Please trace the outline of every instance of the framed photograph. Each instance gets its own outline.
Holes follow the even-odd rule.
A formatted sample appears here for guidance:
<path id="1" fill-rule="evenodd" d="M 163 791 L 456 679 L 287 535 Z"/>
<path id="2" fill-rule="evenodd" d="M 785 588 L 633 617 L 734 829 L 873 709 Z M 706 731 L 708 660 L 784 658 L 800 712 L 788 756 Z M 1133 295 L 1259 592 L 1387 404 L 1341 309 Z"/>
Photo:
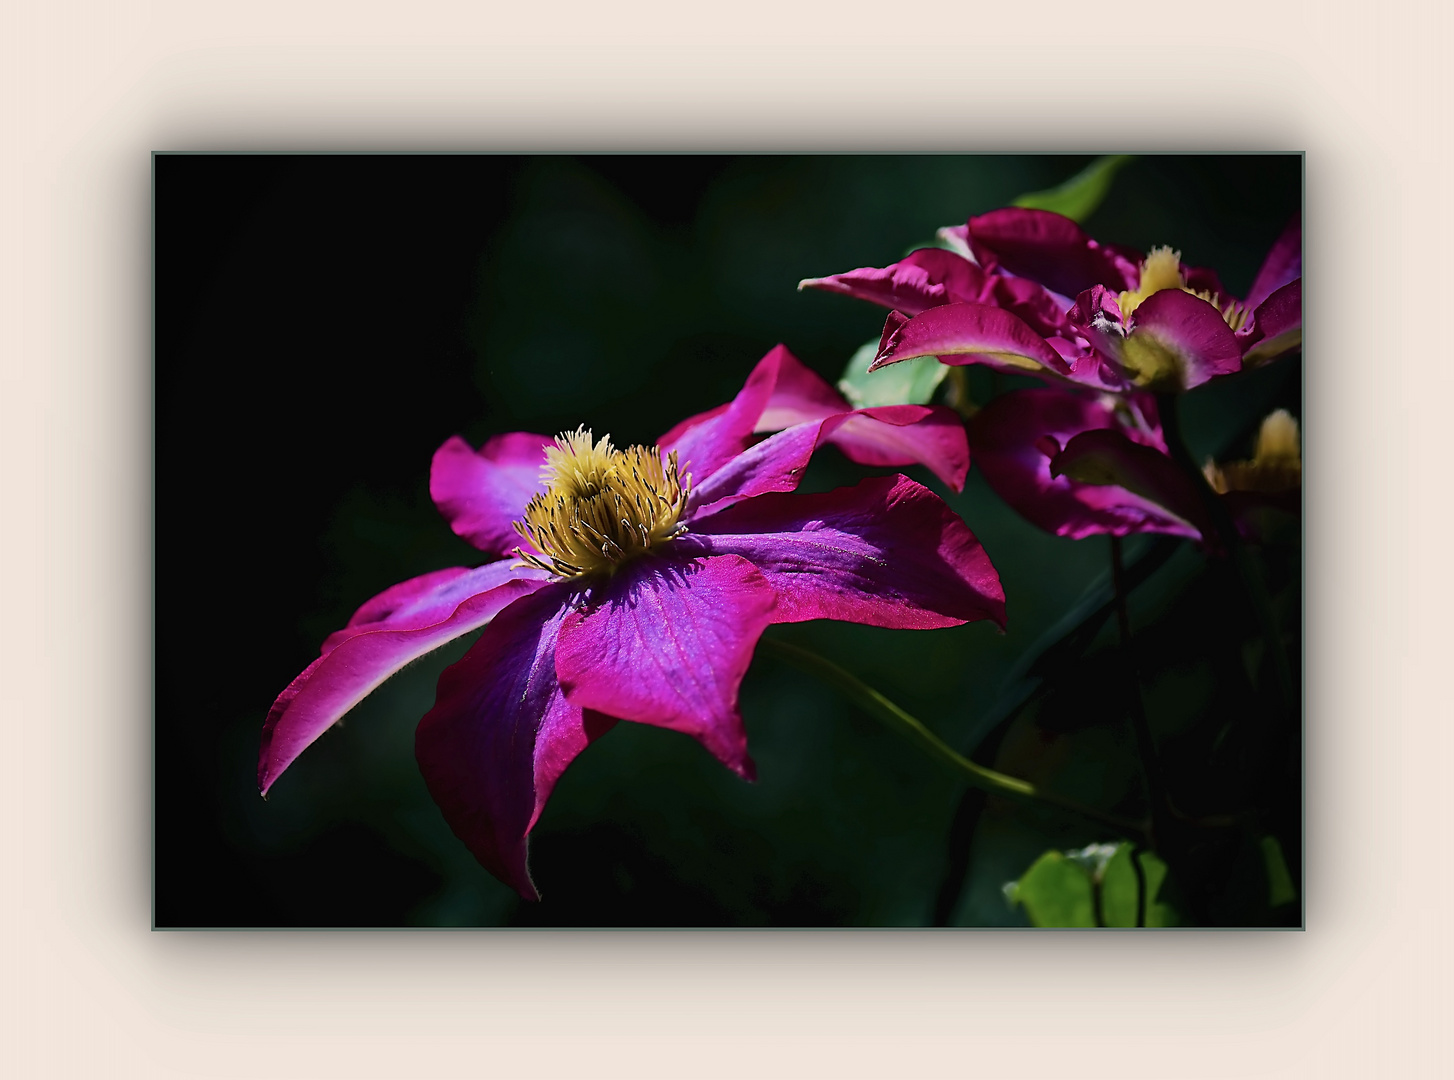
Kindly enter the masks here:
<path id="1" fill-rule="evenodd" d="M 154 163 L 156 543 L 155 918 L 156 927 L 1301 927 L 1303 918 L 1302 155 L 616 156 L 157 154 Z"/>

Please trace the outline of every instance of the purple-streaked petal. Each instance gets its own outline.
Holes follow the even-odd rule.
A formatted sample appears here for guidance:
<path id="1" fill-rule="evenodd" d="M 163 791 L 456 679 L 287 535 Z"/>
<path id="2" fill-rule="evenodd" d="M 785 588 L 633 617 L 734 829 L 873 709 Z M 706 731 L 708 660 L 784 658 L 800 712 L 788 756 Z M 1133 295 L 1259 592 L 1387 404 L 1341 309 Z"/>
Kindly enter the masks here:
<path id="1" fill-rule="evenodd" d="M 1292 219 L 1274 243 L 1256 277 L 1246 299 L 1247 307 L 1257 308 L 1275 292 L 1294 280 L 1301 277 L 1302 263 L 1302 245 L 1301 216 L 1299 212 Z"/>
<path id="2" fill-rule="evenodd" d="M 1049 470 L 1052 477 L 1066 476 L 1083 484 L 1105 487 L 1114 486 L 1142 497 L 1162 507 L 1181 521 L 1196 526 L 1205 535 L 1205 512 L 1196 486 L 1167 454 L 1132 441 L 1121 431 L 1109 427 L 1083 432 L 1071 438 L 1062 451 L 1050 459 Z"/>
<path id="3" fill-rule="evenodd" d="M 1149 499 L 1124 489 L 1082 483 L 1067 476 L 1051 476 L 1050 458 L 1081 432 L 1114 428 L 1145 445 L 1162 448 L 1153 399 L 1146 395 L 1133 395 L 1115 403 L 1054 388 L 1017 390 L 998 397 L 972 418 L 969 435 L 975 464 L 1001 498 L 1030 522 L 1053 534 L 1075 538 L 1102 533 L 1117 535 L 1151 532 L 1199 538 L 1199 529 Z M 1122 428 L 1117 409 L 1124 409 L 1129 426 Z"/>
<path id="4" fill-rule="evenodd" d="M 797 424 L 745 450 L 692 492 L 690 505 L 692 516 L 721 509 L 727 499 L 735 501 L 769 492 L 795 490 L 815 450 L 829 440 L 839 445 L 852 460 L 871 465 L 924 464 L 949 484 L 961 490 L 968 465 L 968 443 L 953 412 L 942 407 L 896 405 L 839 413 L 819 421 Z"/>
<path id="5" fill-rule="evenodd" d="M 1250 344 L 1245 345 L 1243 364 L 1248 367 L 1255 366 L 1300 347 L 1302 340 L 1302 315 L 1301 282 L 1299 278 L 1277 289 L 1255 310 L 1251 324 Z"/>
<path id="6" fill-rule="evenodd" d="M 567 613 L 556 652 L 556 669 L 567 699 L 577 706 L 691 735 L 730 768 L 749 779 L 754 774 L 737 705 L 739 685 L 751 661 L 756 642 L 771 620 L 775 591 L 749 561 L 734 555 L 688 560 L 641 560 L 592 593 L 587 607 Z"/>
<path id="7" fill-rule="evenodd" d="M 545 448 L 553 443 L 550 437 L 527 433 L 511 433 L 493 437 L 475 452 L 460 436 L 451 437 L 434 454 L 430 476 L 430 494 L 439 510 L 455 533 L 479 549 L 498 555 L 508 553 L 523 542 L 513 528 L 532 496 L 545 489 L 540 477 L 545 460 Z"/>
<path id="8" fill-rule="evenodd" d="M 1058 353 L 1038 334 L 1016 316 L 997 307 L 964 303 L 934 308 L 905 321 L 895 312 L 890 313 L 878 353 L 868 370 L 872 371 L 891 363 L 923 356 L 938 356 L 942 362 L 958 365 L 980 363 L 1018 374 L 1050 372 L 1068 377 L 1071 370 Z"/>
<path id="9" fill-rule="evenodd" d="M 852 487 L 821 494 L 768 494 L 739 503 L 703 521 L 687 541 L 715 554 L 738 554 L 751 561 L 778 593 L 772 621 L 778 623 L 825 618 L 896 628 L 938 628 L 985 618 L 1005 624 L 1004 596 L 997 574 L 980 544 L 962 520 L 934 493 L 903 476 L 869 478 Z"/>
<path id="10" fill-rule="evenodd" d="M 1138 376 L 1137 381 L 1151 389 L 1190 389 L 1215 377 L 1235 373 L 1241 369 L 1241 345 L 1217 309 L 1205 300 L 1179 289 L 1163 289 L 1143 300 L 1134 310 L 1131 331 L 1121 346 L 1123 366 Z"/>
<path id="11" fill-rule="evenodd" d="M 898 262 L 883 268 L 860 268 L 841 274 L 801 281 L 798 287 L 832 292 L 864 300 L 914 315 L 930 308 L 956 302 L 982 301 L 986 274 L 975 264 L 957 253 L 938 248 L 926 248 L 914 251 Z"/>
<path id="12" fill-rule="evenodd" d="M 1011 273 L 1034 280 L 1065 296 L 1074 296 L 1098 283 L 1117 290 L 1134 289 L 1139 279 L 1139 254 L 1129 249 L 1098 243 L 1085 234 L 1073 220 L 1048 211 L 1007 207 L 968 220 L 969 242 L 977 260 L 988 270 L 1000 266 Z"/>
<path id="13" fill-rule="evenodd" d="M 558 688 L 554 652 L 572 592 L 566 585 L 554 585 L 517 600 L 499 614 L 463 658 L 441 674 L 435 706 L 423 717 L 416 734 L 416 758 L 431 795 L 455 834 L 487 869 L 531 901 L 539 898 L 527 869 L 527 837 L 561 772 L 591 741 L 610 728 L 615 721 L 569 703 Z"/>
<path id="14" fill-rule="evenodd" d="M 750 444 L 759 419 L 764 411 L 776 385 L 783 354 L 791 355 L 780 343 L 761 359 L 749 375 L 743 388 L 728 406 L 689 419 L 677 425 L 657 441 L 664 455 L 673 450 L 677 452 L 679 465 L 684 473 L 690 472 L 694 485 L 699 485 Z"/>
<path id="15" fill-rule="evenodd" d="M 453 639 L 487 624 L 506 604 L 545 585 L 547 574 L 503 560 L 471 570 L 459 568 L 434 572 L 390 588 L 361 607 L 345 629 L 328 637 L 322 654 L 277 699 L 266 718 L 262 734 L 258 779 L 264 794 L 301 752 L 379 685 L 405 665 Z"/>

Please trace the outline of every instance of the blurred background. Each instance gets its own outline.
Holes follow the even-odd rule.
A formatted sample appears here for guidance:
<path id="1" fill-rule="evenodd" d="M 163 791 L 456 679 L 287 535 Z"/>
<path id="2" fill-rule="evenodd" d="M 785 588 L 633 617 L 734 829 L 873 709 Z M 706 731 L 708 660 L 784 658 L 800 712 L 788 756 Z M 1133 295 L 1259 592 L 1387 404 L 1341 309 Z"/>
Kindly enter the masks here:
<path id="1" fill-rule="evenodd" d="M 771 157 L 159 156 L 155 160 L 156 539 L 155 920 L 157 927 L 350 926 L 828 926 L 1025 925 L 1001 891 L 1045 850 L 1116 839 L 1081 821 L 983 800 L 966 810 L 964 785 L 823 686 L 761 654 L 743 684 L 741 705 L 760 779 L 744 784 L 687 737 L 626 722 L 587 750 L 562 778 L 532 837 L 532 868 L 544 900 L 528 905 L 476 864 L 431 803 L 412 756 L 413 727 L 432 704 L 437 674 L 466 651 L 472 635 L 398 674 L 300 757 L 263 801 L 256 792 L 257 737 L 270 703 L 360 604 L 392 583 L 433 569 L 482 561 L 435 512 L 426 491 L 431 454 L 447 437 L 590 427 L 622 444 L 649 443 L 683 417 L 731 399 L 754 363 L 778 341 L 832 382 L 859 345 L 878 337 L 885 311 L 848 298 L 795 290 L 799 279 L 892 262 L 945 226 L 1067 179 L 1092 159 L 1078 156 Z M 844 664 L 964 751 L 1088 802 L 1139 813 L 1134 746 L 1120 711 L 1102 704 L 1109 633 L 1097 635 L 1056 686 L 980 745 L 1008 672 L 1108 569 L 1107 539 L 1059 540 L 1021 521 L 972 473 L 962 495 L 911 469 L 960 511 L 1001 572 L 1009 608 L 1008 633 L 983 623 L 926 633 L 813 623 L 768 631 Z M 1136 592 L 1132 606 L 1150 720 L 1190 799 L 1252 798 L 1300 878 L 1301 731 L 1229 722 L 1256 709 L 1256 634 L 1194 549 L 1184 544 Z M 1166 242 L 1244 294 L 1266 250 L 1302 201 L 1299 155 L 1135 158 L 1084 227 L 1096 238 L 1146 248 Z M 1301 362 L 1298 357 L 1187 394 L 1182 419 L 1195 456 L 1248 457 L 1257 421 L 1275 405 L 1301 416 Z M 1196 921 L 1278 923 L 1301 916 L 1268 912 L 1256 852 L 1234 839 L 1208 854 L 1220 885 L 1197 893 Z M 1262 557 L 1295 657 L 1300 626 L 1300 548 L 1295 539 Z M 805 491 L 853 483 L 866 472 L 829 447 L 812 466 Z M 977 400 L 1012 384 L 972 372 Z"/>

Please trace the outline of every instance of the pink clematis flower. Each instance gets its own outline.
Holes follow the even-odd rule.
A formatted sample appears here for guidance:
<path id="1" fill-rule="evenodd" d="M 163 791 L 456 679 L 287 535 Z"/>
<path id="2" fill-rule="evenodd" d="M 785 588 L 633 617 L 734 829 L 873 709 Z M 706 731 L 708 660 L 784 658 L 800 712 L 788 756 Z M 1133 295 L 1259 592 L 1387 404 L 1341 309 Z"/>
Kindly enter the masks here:
<path id="1" fill-rule="evenodd" d="M 623 718 L 690 734 L 739 776 L 754 775 L 736 698 L 759 636 L 769 624 L 829 618 L 897 628 L 937 628 L 985 618 L 1004 625 L 1004 598 L 997 574 L 975 536 L 938 496 L 904 476 L 881 477 L 821 495 L 794 492 L 813 450 L 827 440 L 874 464 L 920 461 L 960 485 L 969 459 L 962 428 L 924 407 L 853 410 L 780 346 L 764 357 L 732 403 L 679 424 L 654 447 L 619 448 L 582 430 L 554 438 L 518 433 L 493 438 L 477 451 L 453 437 L 434 456 L 430 492 L 454 531 L 488 553 L 515 556 L 478 567 L 441 570 L 397 585 L 365 604 L 275 703 L 264 725 L 258 778 L 264 794 L 300 752 L 392 673 L 438 645 L 483 626 L 481 638 L 440 679 L 435 704 L 418 727 L 415 752 L 427 785 L 452 828 L 485 867 L 530 899 L 538 898 L 527 867 L 527 838 L 562 771 L 590 743 Z M 779 425 L 785 429 L 759 442 L 754 432 Z"/>
<path id="2" fill-rule="evenodd" d="M 1072 220 L 1047 211 L 1009 208 L 972 218 L 962 229 L 941 230 L 956 250 L 925 249 L 883 270 L 867 268 L 799 283 L 804 287 L 848 294 L 891 307 L 874 367 L 933 354 L 948 364 L 982 363 L 1003 370 L 1118 392 L 1181 390 L 1271 360 L 1301 344 L 1301 228 L 1296 217 L 1272 247 L 1245 301 L 1230 295 L 1212 270 L 1183 265 L 1171 248 L 1157 248 L 1144 258 L 1132 249 L 1097 243 Z"/>

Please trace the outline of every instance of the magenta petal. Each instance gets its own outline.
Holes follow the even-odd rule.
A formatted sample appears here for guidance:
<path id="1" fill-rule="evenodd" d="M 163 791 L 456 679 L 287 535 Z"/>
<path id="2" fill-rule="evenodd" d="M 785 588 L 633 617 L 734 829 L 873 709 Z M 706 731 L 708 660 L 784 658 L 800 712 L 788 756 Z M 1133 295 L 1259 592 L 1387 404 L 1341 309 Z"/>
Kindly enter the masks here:
<path id="1" fill-rule="evenodd" d="M 852 460 L 871 465 L 898 465 L 922 463 L 958 490 L 962 486 L 968 465 L 968 445 L 961 426 L 950 409 L 901 404 L 839 413 L 819 421 L 797 424 L 745 450 L 692 492 L 691 505 L 694 516 L 720 509 L 727 499 L 735 501 L 769 492 L 795 490 L 815 450 L 828 440 L 837 443 Z"/>
<path id="2" fill-rule="evenodd" d="M 493 437 L 476 452 L 458 435 L 447 440 L 434 455 L 430 476 L 430 495 L 454 532 L 481 550 L 502 556 L 522 543 L 512 524 L 521 518 L 528 500 L 544 488 L 540 475 L 550 437 L 527 433 L 511 433 Z"/>
<path id="3" fill-rule="evenodd" d="M 759 416 L 755 429 L 758 433 L 777 431 L 802 422 L 821 419 L 850 410 L 848 402 L 820 376 L 795 358 L 786 348 L 779 346 L 775 351 L 778 367 L 776 382 L 763 413 Z"/>
<path id="4" fill-rule="evenodd" d="M 838 446 L 849 459 L 862 465 L 896 467 L 921 463 L 955 491 L 962 491 L 970 463 L 968 442 L 962 422 L 953 410 L 943 406 L 896 405 L 864 409 L 850 415 L 826 435 L 824 440 Z"/>
<path id="5" fill-rule="evenodd" d="M 1277 289 L 1253 312 L 1251 344 L 1246 347 L 1243 360 L 1244 366 L 1256 366 L 1301 346 L 1302 337 L 1302 315 L 1301 282 L 1299 278 Z"/>
<path id="6" fill-rule="evenodd" d="M 730 768 L 744 776 L 753 775 L 736 698 L 760 634 L 771 620 L 775 591 L 746 559 L 724 556 L 685 561 L 649 560 L 638 562 L 592 594 L 588 608 L 567 614 L 556 653 L 557 672 L 568 701 L 582 707 L 691 735 Z"/>
<path id="7" fill-rule="evenodd" d="M 930 308 L 956 302 L 981 301 L 985 282 L 984 272 L 972 262 L 956 253 L 938 248 L 928 248 L 915 251 L 898 262 L 883 268 L 862 268 L 832 276 L 801 281 L 798 287 L 833 292 L 854 297 L 914 315 Z"/>
<path id="8" fill-rule="evenodd" d="M 1151 295 L 1134 309 L 1131 332 L 1122 348 L 1128 358 L 1154 351 L 1161 359 L 1156 363 L 1167 368 L 1156 381 L 1166 381 L 1167 385 L 1153 385 L 1155 389 L 1190 389 L 1218 376 L 1235 373 L 1241 369 L 1241 346 L 1218 310 L 1207 301 L 1178 289 L 1165 289 Z M 1128 360 L 1123 361 L 1129 367 L 1136 367 Z M 1144 361 L 1140 369 L 1148 370 Z"/>
<path id="9" fill-rule="evenodd" d="M 1050 473 L 1054 478 L 1063 475 L 1094 487 L 1115 486 L 1150 500 L 1181 521 L 1195 526 L 1205 534 L 1205 514 L 1200 496 L 1194 484 L 1166 453 L 1132 441 L 1120 431 L 1111 427 L 1082 432 L 1069 440 L 1063 450 L 1050 461 Z"/>
<path id="10" fill-rule="evenodd" d="M 408 663 L 442 645 L 489 622 L 505 605 L 545 584 L 545 573 L 515 566 L 507 559 L 471 570 L 460 568 L 435 572 L 392 587 L 360 608 L 346 629 L 329 636 L 322 655 L 288 686 L 271 708 L 263 727 L 258 780 L 264 794 L 301 752 L 386 679 Z"/>
<path id="11" fill-rule="evenodd" d="M 877 356 L 870 367 L 871 371 L 891 363 L 924 356 L 938 356 L 943 362 L 953 364 L 984 363 L 999 369 L 1017 373 L 1048 371 L 1068 377 L 1071 370 L 1058 353 L 1038 334 L 1016 316 L 997 307 L 966 303 L 934 308 L 906 321 L 896 321 L 897 312 L 890 314 Z"/>
<path id="12" fill-rule="evenodd" d="M 663 453 L 675 450 L 683 473 L 690 472 L 694 485 L 700 484 L 747 447 L 776 385 L 783 355 L 791 356 L 780 343 L 761 359 L 750 374 L 743 388 L 728 406 L 692 418 L 677 425 L 658 440 Z"/>
<path id="13" fill-rule="evenodd" d="M 1005 625 L 1004 595 L 995 569 L 969 528 L 938 496 L 903 476 L 870 478 L 853 487 L 820 494 L 770 494 L 739 503 L 703 521 L 694 530 L 692 540 L 714 554 L 738 554 L 750 560 L 771 583 L 778 597 L 773 623 L 825 618 L 896 628 L 938 628 L 986 618 Z"/>
<path id="14" fill-rule="evenodd" d="M 1295 215 L 1274 243 L 1256 277 L 1246 299 L 1247 306 L 1254 309 L 1258 307 L 1276 291 L 1301 276 L 1302 266 L 1302 243 L 1301 218 L 1300 213 Z"/>
<path id="15" fill-rule="evenodd" d="M 997 398 L 972 418 L 970 436 L 975 464 L 995 492 L 1030 522 L 1053 534 L 1075 538 L 1102 533 L 1117 535 L 1152 532 L 1198 538 L 1201 534 L 1194 526 L 1149 499 L 1121 488 L 1092 485 L 1050 473 L 1050 458 L 1082 432 L 1118 427 L 1117 412 L 1107 401 L 1052 388 L 1013 391 Z M 1154 414 L 1154 400 L 1143 394 L 1122 400 L 1143 413 L 1145 429 L 1128 429 L 1133 437 L 1156 448 L 1162 446 Z"/>
<path id="16" fill-rule="evenodd" d="M 428 789 L 453 831 L 489 871 L 517 889 L 526 899 L 539 899 L 527 869 L 527 836 L 562 771 L 585 747 L 615 722 L 568 703 L 557 685 L 554 660 L 557 640 L 571 593 L 563 586 L 552 586 L 511 604 L 500 613 L 461 660 L 444 671 L 439 681 L 436 703 L 421 721 L 416 736 L 416 757 Z"/>
<path id="17" fill-rule="evenodd" d="M 1007 207 L 968 220 L 969 241 L 976 257 L 988 270 L 1000 265 L 1013 274 L 1030 278 L 1063 295 L 1074 296 L 1098 283 L 1120 291 L 1134 288 L 1139 278 L 1139 256 L 1129 249 L 1101 245 L 1087 236 L 1073 220 L 1048 211 Z"/>

